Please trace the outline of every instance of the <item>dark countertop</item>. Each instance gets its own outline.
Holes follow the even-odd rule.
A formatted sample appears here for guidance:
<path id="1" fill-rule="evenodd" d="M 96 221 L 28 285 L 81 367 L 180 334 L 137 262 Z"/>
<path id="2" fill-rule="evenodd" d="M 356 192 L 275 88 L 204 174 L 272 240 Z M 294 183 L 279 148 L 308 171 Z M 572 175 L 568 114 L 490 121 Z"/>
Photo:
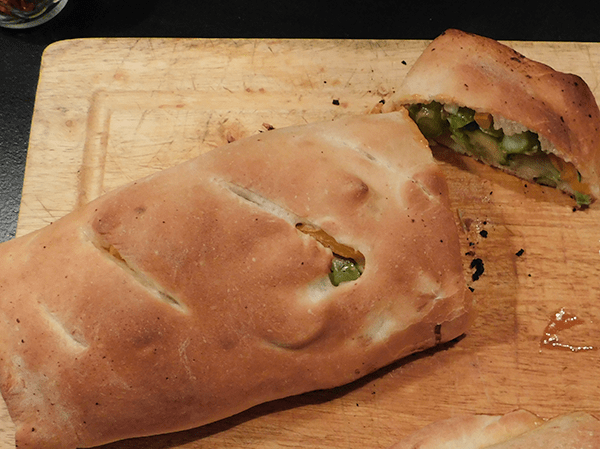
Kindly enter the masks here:
<path id="1" fill-rule="evenodd" d="M 565 41 L 600 42 L 600 29 L 597 25 L 598 14 L 584 9 L 574 7 L 574 3 L 561 1 L 524 2 L 516 9 L 503 4 L 487 7 L 481 2 L 402 2 L 389 0 L 376 2 L 352 1 L 319 2 L 313 1 L 286 2 L 262 1 L 256 3 L 233 1 L 209 2 L 160 2 L 156 0 L 70 0 L 65 9 L 53 20 L 36 28 L 18 31 L 0 28 L 0 242 L 15 236 L 30 127 L 41 56 L 45 47 L 56 41 L 74 38 L 103 37 L 295 38 L 400 39 L 432 39 L 448 28 L 452 27 L 503 40 Z"/>

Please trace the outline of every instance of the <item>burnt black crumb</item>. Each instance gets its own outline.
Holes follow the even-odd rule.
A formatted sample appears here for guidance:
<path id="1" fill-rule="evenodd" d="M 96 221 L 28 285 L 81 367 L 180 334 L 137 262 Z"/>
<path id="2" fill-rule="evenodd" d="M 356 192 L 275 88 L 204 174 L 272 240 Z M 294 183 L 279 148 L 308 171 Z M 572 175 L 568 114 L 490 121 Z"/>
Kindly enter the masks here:
<path id="1" fill-rule="evenodd" d="M 480 276 L 484 273 L 484 264 L 482 260 L 483 259 L 477 258 L 471 262 L 470 267 L 471 268 L 475 268 L 475 272 L 472 275 L 472 280 L 475 281 L 479 280 Z"/>
<path id="2" fill-rule="evenodd" d="M 469 286 L 468 289 L 472 292 L 474 292 L 474 288 Z"/>
<path id="3" fill-rule="evenodd" d="M 484 230 L 482 230 L 478 233 L 482 236 L 480 237 L 487 238 L 488 236 L 488 231 Z"/>
<path id="4" fill-rule="evenodd" d="M 400 62 L 404 65 L 407 65 L 407 62 L 403 60 Z"/>
<path id="5" fill-rule="evenodd" d="M 467 256 L 474 256 L 475 254 L 475 252 L 473 251 L 468 251 L 464 254 Z"/>
<path id="6" fill-rule="evenodd" d="M 523 255 L 524 253 L 524 249 L 520 249 L 517 253 L 516 251 L 516 256 L 519 257 Z"/>
<path id="7" fill-rule="evenodd" d="M 338 105 L 340 104 L 338 99 L 334 99 L 332 102 L 333 105 Z"/>
<path id="8" fill-rule="evenodd" d="M 378 102 L 381 104 L 385 104 L 385 99 L 383 99 Z"/>

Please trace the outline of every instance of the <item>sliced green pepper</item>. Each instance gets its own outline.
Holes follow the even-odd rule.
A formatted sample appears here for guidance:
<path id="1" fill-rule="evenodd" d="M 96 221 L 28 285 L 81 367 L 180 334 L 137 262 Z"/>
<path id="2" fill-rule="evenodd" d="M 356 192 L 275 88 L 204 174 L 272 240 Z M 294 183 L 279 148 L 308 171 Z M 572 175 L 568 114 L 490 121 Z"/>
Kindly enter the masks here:
<path id="1" fill-rule="evenodd" d="M 578 206 L 587 206 L 591 204 L 592 200 L 591 196 L 587 194 L 585 194 L 575 191 L 574 193 L 574 197 Z"/>
<path id="2" fill-rule="evenodd" d="M 340 283 L 357 280 L 361 276 L 363 269 L 356 262 L 350 259 L 346 259 L 334 257 L 332 261 L 331 271 L 329 274 L 330 281 L 334 286 L 338 286 Z"/>
<path id="3" fill-rule="evenodd" d="M 460 129 L 474 122 L 474 117 L 475 111 L 471 109 L 464 107 L 459 107 L 455 113 L 449 113 L 447 119 L 451 129 L 456 130 Z"/>
<path id="4" fill-rule="evenodd" d="M 538 138 L 536 134 L 529 131 L 524 132 L 512 135 L 504 135 L 500 141 L 500 148 L 507 154 L 535 154 L 541 150 L 541 146 Z"/>
<path id="5" fill-rule="evenodd" d="M 468 133 L 467 132 L 471 146 L 471 150 L 472 154 L 481 157 L 484 161 L 496 163 L 501 165 L 505 165 L 508 163 L 507 158 L 507 154 L 504 152 L 499 144 L 499 139 L 479 129 Z"/>
<path id="6" fill-rule="evenodd" d="M 422 106 L 413 110 L 412 118 L 418 126 L 423 135 L 427 138 L 434 138 L 439 136 L 446 131 L 447 123 L 442 114 L 442 104 L 434 102 Z"/>

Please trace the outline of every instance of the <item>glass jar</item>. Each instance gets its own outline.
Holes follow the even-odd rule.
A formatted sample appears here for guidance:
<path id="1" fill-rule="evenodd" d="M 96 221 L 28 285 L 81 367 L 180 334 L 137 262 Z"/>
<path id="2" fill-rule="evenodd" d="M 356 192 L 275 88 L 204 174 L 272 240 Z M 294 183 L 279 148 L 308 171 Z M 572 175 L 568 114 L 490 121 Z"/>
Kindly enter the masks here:
<path id="1" fill-rule="evenodd" d="M 0 0 L 0 27 L 13 28 L 30 28 L 45 23 L 57 15 L 65 6 L 68 0 Z"/>

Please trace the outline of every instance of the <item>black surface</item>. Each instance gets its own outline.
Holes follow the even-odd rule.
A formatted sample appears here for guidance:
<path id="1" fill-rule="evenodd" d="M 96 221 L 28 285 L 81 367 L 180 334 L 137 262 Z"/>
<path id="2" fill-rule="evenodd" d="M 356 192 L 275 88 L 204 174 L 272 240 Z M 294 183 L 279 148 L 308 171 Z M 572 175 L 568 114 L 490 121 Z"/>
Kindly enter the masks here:
<path id="1" fill-rule="evenodd" d="M 310 38 L 387 39 L 432 39 L 448 28 L 452 27 L 502 40 L 569 41 L 600 42 L 600 14 L 594 2 L 585 2 L 583 8 L 576 2 L 557 1 L 509 3 L 474 2 L 364 1 L 329 2 L 325 1 L 215 1 L 207 2 L 196 0 L 163 1 L 153 0 L 70 0 L 65 9 L 52 21 L 33 29 L 16 31 L 0 28 L 0 242 L 13 237 L 16 227 L 30 126 L 41 55 L 46 46 L 58 40 L 91 37 L 181 37 Z"/>

